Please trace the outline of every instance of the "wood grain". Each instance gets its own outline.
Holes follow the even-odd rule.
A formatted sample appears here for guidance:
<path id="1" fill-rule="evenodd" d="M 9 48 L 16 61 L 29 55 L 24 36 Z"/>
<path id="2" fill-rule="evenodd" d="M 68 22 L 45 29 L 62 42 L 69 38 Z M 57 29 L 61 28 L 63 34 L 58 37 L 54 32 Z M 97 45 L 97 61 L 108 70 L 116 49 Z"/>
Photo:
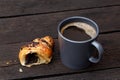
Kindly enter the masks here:
<path id="1" fill-rule="evenodd" d="M 55 38 L 57 38 L 57 27 L 60 22 L 61 21 L 66 18 L 68 17 L 75 16 L 84 16 L 94 20 L 95 21 L 96 21 L 99 26 L 100 30 L 100 32 L 112 31 L 116 30 L 120 30 L 120 6 L 114 6 L 116 7 L 99 8 L 95 9 L 81 10 L 73 11 L 61 12 L 57 13 L 45 14 L 30 16 L 17 17 L 11 18 L 0 19 L 0 44 L 14 43 L 25 42 L 29 41 L 37 37 L 41 37 L 46 35 L 50 35 Z"/>
<path id="2" fill-rule="evenodd" d="M 79 0 L 25 0 L 24 1 L 20 0 L 0 0 L 0 53 L 0 80 L 16 79 L 19 80 L 31 80 L 35 79 L 38 80 L 99 80 L 119 80 L 120 78 L 119 76 L 120 72 L 120 44 L 119 40 L 120 40 L 120 8 L 120 1 L 118 0 L 115 1 L 111 0 Z M 60 59 L 59 44 L 58 45 L 57 32 L 57 27 L 60 22 L 61 21 L 66 18 L 73 16 L 82 16 L 87 17 L 93 20 L 99 25 L 100 31 L 101 34 L 99 35 L 98 40 L 103 46 L 104 50 L 104 53 L 102 58 L 100 62 L 96 64 L 91 64 L 88 68 L 80 70 L 73 70 L 68 68 L 63 65 Z M 27 43 L 35 38 L 46 36 L 44 35 L 49 35 L 53 37 L 55 41 L 55 45 L 54 49 L 53 58 L 50 64 L 46 65 L 32 66 L 34 67 L 27 68 L 20 65 L 18 57 L 19 50 L 22 45 L 27 44 Z M 22 72 L 19 72 L 21 68 Z"/>
<path id="3" fill-rule="evenodd" d="M 33 79 L 36 80 L 119 80 L 120 78 L 120 74 L 119 76 L 120 72 L 120 68 L 115 68 L 117 69 L 111 69 L 99 71 L 95 71 L 83 73 L 74 74 L 70 75 L 65 75 L 56 77 L 52 77 L 39 79 Z"/>
<path id="4" fill-rule="evenodd" d="M 101 1 L 95 0 L 90 0 L 92 1 L 84 0 L 85 1 L 81 0 L 53 0 L 55 1 L 51 0 L 27 0 L 23 1 L 19 0 L 0 0 L 0 17 L 12 16 L 19 15 L 29 14 L 44 13 L 54 12 L 61 11 L 69 10 L 80 9 L 89 8 L 98 7 L 109 6 L 120 5 L 120 1 L 118 0 L 115 1 L 111 0 L 99 0 Z"/>
<path id="5" fill-rule="evenodd" d="M 82 74 L 84 77 L 84 72 L 85 74 L 90 76 L 89 72 L 93 71 L 109 69 L 112 68 L 119 68 L 120 66 L 119 61 L 120 63 L 120 57 L 119 59 L 120 53 L 119 55 L 120 49 L 120 43 L 118 41 L 120 38 L 120 34 L 116 33 L 112 33 L 110 34 L 103 34 L 99 36 L 98 40 L 103 46 L 105 51 L 102 60 L 97 64 L 92 64 L 89 68 L 81 70 L 73 70 L 69 69 L 62 64 L 59 55 L 58 42 L 56 38 L 55 41 L 55 49 L 53 58 L 51 63 L 47 65 L 34 66 L 30 68 L 22 67 L 19 63 L 17 55 L 18 56 L 19 49 L 21 45 L 26 44 L 24 43 L 18 43 L 14 44 L 0 45 L 0 74 L 0 79 L 20 79 L 25 78 L 23 79 L 29 78 L 33 79 L 38 78 L 44 78 L 52 76 L 71 74 Z M 24 72 L 19 72 L 19 69 L 22 69 L 23 71 Z M 61 80 L 64 76 L 60 78 Z M 114 38 L 110 37 L 113 36 L 114 36 Z M 7 63 L 8 61 L 9 63 L 9 64 Z M 109 71 L 105 72 L 108 73 L 108 72 Z M 102 75 L 102 70 L 101 72 Z M 103 73 L 105 74 L 104 71 Z M 93 74 L 95 75 L 94 72 Z"/>

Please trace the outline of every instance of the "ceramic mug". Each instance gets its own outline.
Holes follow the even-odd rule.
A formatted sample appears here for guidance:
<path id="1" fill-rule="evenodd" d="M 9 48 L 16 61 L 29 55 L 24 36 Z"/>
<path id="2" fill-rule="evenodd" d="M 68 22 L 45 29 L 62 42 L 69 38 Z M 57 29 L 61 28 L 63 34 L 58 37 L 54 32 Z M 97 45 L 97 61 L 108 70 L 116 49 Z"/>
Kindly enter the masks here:
<path id="1" fill-rule="evenodd" d="M 94 21 L 90 19 L 85 17 L 75 16 L 74 17 L 70 17 L 61 21 L 59 25 L 58 26 L 58 30 L 57 28 L 58 34 L 58 39 L 60 51 L 60 57 L 63 64 L 68 67 L 72 69 L 82 69 L 87 67 L 92 63 L 97 63 L 99 62 L 101 58 L 103 53 L 103 49 L 102 45 L 98 42 L 96 41 L 96 37 L 97 38 L 99 34 L 99 30 L 98 26 Z M 83 23 L 84 23 L 88 25 L 96 31 L 96 34 L 91 38 L 87 40 L 79 41 L 73 40 L 68 38 L 64 36 L 62 30 L 65 29 L 66 29 L 65 26 L 72 23 L 76 23 L 74 22 L 80 23 L 78 22 Z M 93 45 L 98 51 L 98 58 L 97 58 L 93 56 L 92 57 L 93 50 L 94 52 Z M 84 26 L 82 26 L 83 29 L 87 31 L 87 28 Z M 75 35 L 75 36 L 80 37 L 80 36 Z"/>

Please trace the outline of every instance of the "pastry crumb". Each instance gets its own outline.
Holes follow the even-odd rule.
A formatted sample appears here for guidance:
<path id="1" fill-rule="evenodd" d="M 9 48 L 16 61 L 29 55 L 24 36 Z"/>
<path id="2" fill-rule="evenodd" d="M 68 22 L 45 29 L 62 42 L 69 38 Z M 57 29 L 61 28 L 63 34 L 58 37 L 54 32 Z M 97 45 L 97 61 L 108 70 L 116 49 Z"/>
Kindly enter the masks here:
<path id="1" fill-rule="evenodd" d="M 19 68 L 19 72 L 23 72 L 22 68 Z"/>
<path id="2" fill-rule="evenodd" d="M 6 62 L 6 64 L 10 64 L 10 62 Z"/>

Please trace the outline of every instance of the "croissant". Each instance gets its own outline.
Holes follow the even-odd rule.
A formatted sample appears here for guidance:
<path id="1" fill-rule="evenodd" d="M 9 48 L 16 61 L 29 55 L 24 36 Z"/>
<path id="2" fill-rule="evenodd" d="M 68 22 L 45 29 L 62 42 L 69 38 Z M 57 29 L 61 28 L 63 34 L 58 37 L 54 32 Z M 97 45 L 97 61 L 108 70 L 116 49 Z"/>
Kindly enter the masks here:
<path id="1" fill-rule="evenodd" d="M 53 49 L 54 42 L 53 38 L 49 36 L 46 36 L 42 38 L 37 38 L 32 41 L 33 42 L 26 44 L 28 45 L 23 45 L 25 46 L 21 47 L 19 54 L 19 59 L 22 66 L 31 67 L 33 65 L 47 64 L 51 61 L 52 57 Z"/>

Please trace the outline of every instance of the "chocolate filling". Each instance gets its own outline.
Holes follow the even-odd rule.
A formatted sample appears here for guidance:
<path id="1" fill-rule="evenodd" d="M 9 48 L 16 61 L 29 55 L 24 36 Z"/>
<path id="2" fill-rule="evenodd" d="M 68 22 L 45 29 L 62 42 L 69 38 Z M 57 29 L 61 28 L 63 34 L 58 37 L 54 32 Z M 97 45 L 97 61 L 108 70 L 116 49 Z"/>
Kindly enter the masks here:
<path id="1" fill-rule="evenodd" d="M 26 65 L 30 64 L 35 63 L 38 61 L 39 57 L 38 58 L 37 53 L 28 53 L 30 54 L 26 55 L 25 62 Z"/>

